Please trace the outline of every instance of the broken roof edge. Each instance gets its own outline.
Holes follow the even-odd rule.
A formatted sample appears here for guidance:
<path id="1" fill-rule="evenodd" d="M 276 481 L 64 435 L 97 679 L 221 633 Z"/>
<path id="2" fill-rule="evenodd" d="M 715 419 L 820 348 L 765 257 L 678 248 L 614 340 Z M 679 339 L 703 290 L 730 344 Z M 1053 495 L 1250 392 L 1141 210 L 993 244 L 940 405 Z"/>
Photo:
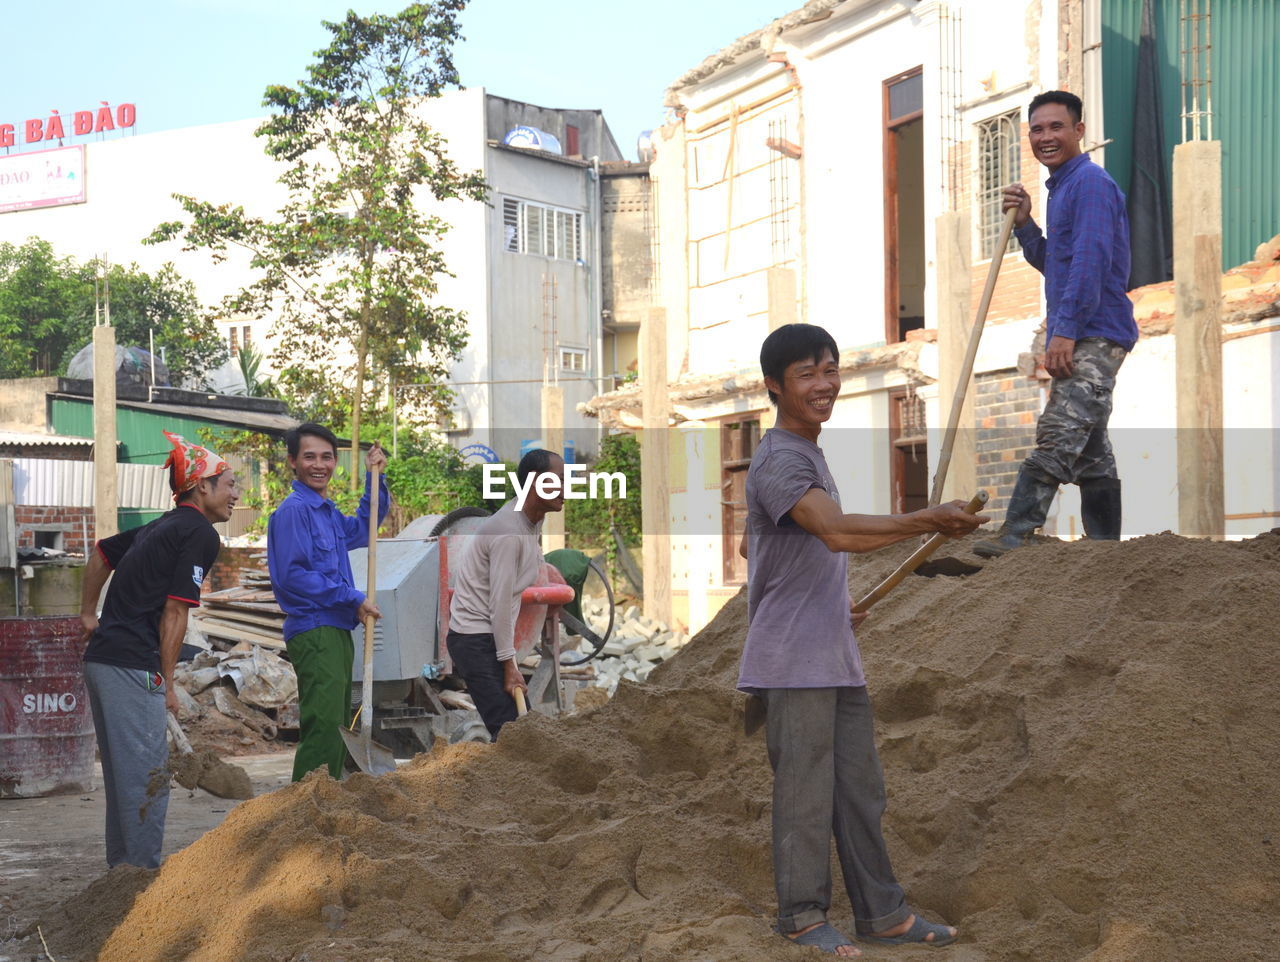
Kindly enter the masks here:
<path id="1" fill-rule="evenodd" d="M 788 29 L 824 18 L 837 7 L 851 0 L 810 0 L 802 6 L 741 37 L 704 59 L 701 63 L 687 71 L 666 88 L 664 95 L 664 107 L 681 107 L 677 94 L 681 91 L 712 76 L 722 68 L 736 65 L 743 56 L 759 49 L 767 54 L 772 48 L 778 36 Z"/>
<path id="2" fill-rule="evenodd" d="M 691 402 L 764 391 L 764 377 L 759 371 L 737 370 L 711 375 L 687 376 L 668 385 L 669 398 L 674 403 L 685 405 Z M 841 350 L 840 365 L 842 376 L 880 368 L 893 367 L 911 371 L 924 382 L 932 382 L 932 378 L 922 372 L 919 366 L 919 355 L 924 341 L 913 340 L 884 346 Z M 577 408 L 584 415 L 599 419 L 611 412 L 632 411 L 641 409 L 642 386 L 638 382 L 595 396 Z"/>

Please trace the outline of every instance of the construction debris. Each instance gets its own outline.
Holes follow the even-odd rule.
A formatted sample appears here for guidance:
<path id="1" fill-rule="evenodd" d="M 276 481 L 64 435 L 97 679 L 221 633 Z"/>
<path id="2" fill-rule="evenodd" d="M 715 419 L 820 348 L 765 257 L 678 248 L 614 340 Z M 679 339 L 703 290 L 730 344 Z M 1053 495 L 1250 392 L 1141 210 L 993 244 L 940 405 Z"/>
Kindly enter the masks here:
<path id="1" fill-rule="evenodd" d="M 658 665 L 676 655 L 689 640 L 689 635 L 672 629 L 656 620 L 643 616 L 635 606 L 627 606 L 618 617 L 611 636 L 594 662 L 595 676 L 585 679 L 585 683 L 603 689 L 610 697 L 615 693 L 620 681 L 644 682 Z M 583 612 L 587 625 L 598 634 L 603 634 L 608 624 L 608 612 L 603 602 L 586 599 L 583 603 Z M 562 660 L 576 660 L 592 651 L 591 644 L 562 634 Z M 561 676 L 568 681 L 576 677 L 573 669 L 562 669 Z"/>

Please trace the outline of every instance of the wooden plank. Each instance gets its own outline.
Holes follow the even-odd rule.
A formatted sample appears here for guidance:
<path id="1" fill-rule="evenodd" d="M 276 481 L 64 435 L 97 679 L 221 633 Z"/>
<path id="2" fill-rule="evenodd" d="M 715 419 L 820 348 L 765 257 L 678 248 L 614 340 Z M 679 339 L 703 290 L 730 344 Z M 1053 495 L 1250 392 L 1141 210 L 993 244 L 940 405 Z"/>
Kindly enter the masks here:
<path id="1" fill-rule="evenodd" d="M 209 617 L 196 617 L 200 630 L 209 635 L 226 639 L 247 641 L 265 647 L 283 650 L 286 646 L 282 635 L 274 635 L 253 630 L 244 626 Z"/>
<path id="2" fill-rule="evenodd" d="M 1174 202 L 1175 360 L 1179 533 L 1188 536 L 1222 537 L 1225 533 L 1225 518 L 1221 303 L 1221 145 L 1211 140 L 1179 144 L 1174 151 L 1173 198 Z"/>
<path id="3" fill-rule="evenodd" d="M 213 619 L 227 623 L 262 627 L 272 630 L 283 631 L 284 618 L 273 618 L 261 615 L 238 612 L 231 612 L 218 609 L 200 616 L 204 619 Z"/>

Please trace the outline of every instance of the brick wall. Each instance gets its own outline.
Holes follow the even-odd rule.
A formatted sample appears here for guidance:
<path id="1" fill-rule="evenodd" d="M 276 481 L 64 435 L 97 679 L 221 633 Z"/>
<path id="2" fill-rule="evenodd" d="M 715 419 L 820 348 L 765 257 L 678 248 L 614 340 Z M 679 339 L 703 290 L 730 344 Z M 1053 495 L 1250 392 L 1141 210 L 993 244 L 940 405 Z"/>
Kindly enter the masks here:
<path id="1" fill-rule="evenodd" d="M 261 568 L 265 573 L 266 567 L 265 558 L 260 559 L 253 556 L 263 554 L 264 549 L 260 547 L 228 547 L 224 545 L 219 552 L 218 558 L 204 583 L 204 592 L 221 590 L 237 586 L 240 582 L 240 568 Z"/>
<path id="2" fill-rule="evenodd" d="M 996 525 L 1001 521 L 1022 462 L 1034 446 L 1035 425 L 1041 409 L 1041 381 L 1023 376 L 1012 370 L 979 375 L 976 379 L 975 417 L 976 421 L 977 473 L 979 486 L 987 489 L 991 496 L 987 509 Z"/>
<path id="3" fill-rule="evenodd" d="M 15 510 L 15 519 L 18 530 L 18 546 L 23 547 L 34 547 L 36 543 L 36 529 L 59 530 L 62 536 L 59 546 L 69 553 L 84 554 L 86 546 L 85 535 L 87 531 L 88 544 L 92 545 L 95 533 L 94 508 L 16 505 Z"/>

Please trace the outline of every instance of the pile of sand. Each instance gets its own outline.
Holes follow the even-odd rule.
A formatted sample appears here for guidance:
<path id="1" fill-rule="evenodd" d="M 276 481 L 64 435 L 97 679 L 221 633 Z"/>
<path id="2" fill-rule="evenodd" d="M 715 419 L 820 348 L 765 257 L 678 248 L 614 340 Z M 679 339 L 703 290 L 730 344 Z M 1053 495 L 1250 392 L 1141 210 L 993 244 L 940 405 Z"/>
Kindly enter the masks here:
<path id="1" fill-rule="evenodd" d="M 1280 596 L 1280 535 L 1240 544 L 1191 543 L 1167 534 L 1125 543 L 1052 544 L 1018 551 L 968 579 L 911 579 L 877 607 L 862 636 L 891 800 L 885 827 L 897 869 L 915 906 L 962 927 L 964 942 L 951 949 L 870 950 L 868 958 L 1125 962 L 1203 959 L 1266 960 L 1280 957 L 1275 915 L 1280 899 L 1280 726 L 1274 704 L 1280 657 L 1274 624 Z M 769 858 L 769 775 L 761 738 L 741 735 L 742 696 L 732 691 L 746 607 L 741 596 L 644 686 L 623 685 L 614 700 L 596 711 L 555 721 L 532 715 L 508 728 L 497 746 L 466 744 L 438 750 L 393 775 L 336 782 L 318 777 L 239 805 L 219 828 L 168 860 L 158 873 L 116 869 L 44 922 L 56 958 L 118 960 L 400 960 L 813 959 L 770 932 L 773 897 Z M 895 555 L 880 554 L 854 566 L 855 591 L 869 587 L 892 567 Z M 833 920 L 847 926 L 851 909 L 838 893 Z"/>

